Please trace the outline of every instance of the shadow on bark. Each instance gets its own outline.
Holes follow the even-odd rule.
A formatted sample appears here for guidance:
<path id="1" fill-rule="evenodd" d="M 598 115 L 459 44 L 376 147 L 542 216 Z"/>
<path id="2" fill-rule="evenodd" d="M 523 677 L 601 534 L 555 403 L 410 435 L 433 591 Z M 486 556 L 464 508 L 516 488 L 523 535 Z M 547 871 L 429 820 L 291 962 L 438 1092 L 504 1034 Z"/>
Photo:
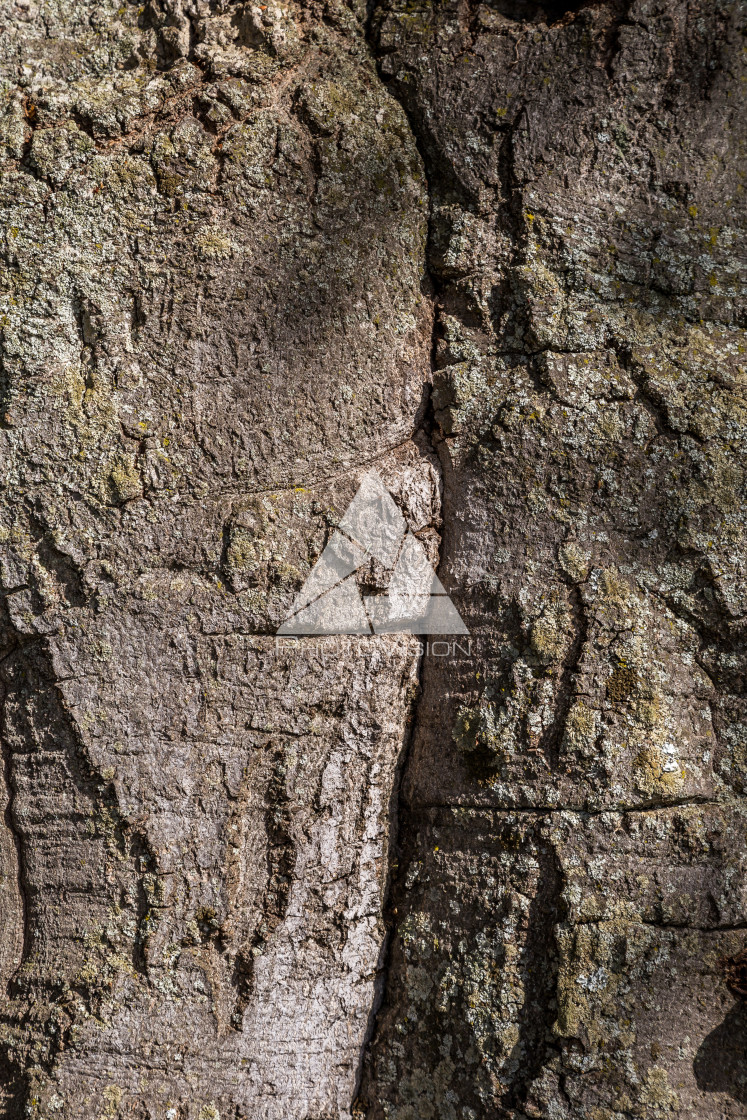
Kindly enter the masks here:
<path id="1" fill-rule="evenodd" d="M 693 1065 L 696 1082 L 701 1091 L 726 1093 L 741 1104 L 747 1104 L 747 1003 L 740 1002 L 734 1005 L 722 1023 L 706 1036 L 697 1052 Z"/>

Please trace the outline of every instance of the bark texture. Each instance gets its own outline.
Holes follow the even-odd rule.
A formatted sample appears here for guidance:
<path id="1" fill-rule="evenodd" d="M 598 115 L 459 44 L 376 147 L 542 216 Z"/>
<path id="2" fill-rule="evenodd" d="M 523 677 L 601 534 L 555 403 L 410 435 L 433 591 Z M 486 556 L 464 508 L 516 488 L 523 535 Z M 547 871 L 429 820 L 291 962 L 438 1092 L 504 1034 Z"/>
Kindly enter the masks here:
<path id="1" fill-rule="evenodd" d="M 0 13 L 2 271 L 0 275 L 0 726 L 6 806 L 0 836 L 0 1117 L 42 1120 L 734 1120 L 747 1115 L 747 968 L 737 959 L 747 940 L 747 483 L 746 4 L 743 0 L 492 0 L 350 0 L 148 0 L 1 0 Z M 274 635 L 366 471 L 375 466 L 471 630 L 471 646 L 437 658 L 409 634 L 277 643 Z"/>

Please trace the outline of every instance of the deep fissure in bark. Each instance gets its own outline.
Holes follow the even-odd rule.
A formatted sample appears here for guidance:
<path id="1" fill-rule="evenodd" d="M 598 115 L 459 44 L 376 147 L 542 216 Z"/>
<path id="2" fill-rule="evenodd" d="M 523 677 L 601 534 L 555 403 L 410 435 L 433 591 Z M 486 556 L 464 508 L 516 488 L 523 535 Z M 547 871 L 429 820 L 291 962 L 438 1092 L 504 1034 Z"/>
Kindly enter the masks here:
<path id="1" fill-rule="evenodd" d="M 538 1075 L 552 1046 L 551 1029 L 557 1010 L 555 1002 L 558 962 L 553 933 L 561 911 L 562 874 L 552 845 L 541 843 L 538 849 L 539 879 L 530 908 L 528 937 L 522 955 L 526 993 L 518 1021 L 523 1070 L 506 1097 L 506 1107 L 519 1108 L 525 1104 L 532 1080 Z M 423 713 L 423 675 L 428 669 L 424 658 L 420 666 L 420 694 L 396 786 L 398 809 L 390 837 L 390 882 L 387 889 L 386 936 L 380 985 L 371 1013 L 356 1083 L 358 1093 L 367 1071 L 369 1084 L 375 1085 L 375 1075 L 365 1067 L 377 1025 L 377 1017 L 385 1000 L 399 905 L 407 900 L 406 878 L 410 862 L 408 855 L 422 821 L 403 801 L 401 789 L 409 757 L 409 747 Z M 379 56 L 379 77 L 403 107 L 423 162 L 428 190 L 429 216 L 425 258 L 427 283 L 433 293 L 433 317 L 430 378 L 439 369 L 438 348 L 442 328 L 438 311 L 450 287 L 430 264 L 434 250 L 434 178 L 449 166 L 438 159 L 424 123 L 408 107 L 407 88 L 385 77 L 373 34 L 374 4 L 369 7 L 366 39 L 375 58 Z M 553 721 L 539 745 L 553 767 L 557 764 L 561 738 L 573 699 L 573 680 L 587 637 L 587 622 L 581 594 L 577 587 L 570 588 L 576 631 L 559 673 Z M 519 106 L 502 141 L 498 163 L 503 197 L 499 220 L 513 239 L 515 263 L 522 259 L 526 237 L 521 191 L 515 175 L 513 149 L 515 131 L 521 126 L 523 110 Z M 437 421 L 429 392 L 423 427 L 442 465 L 441 473 L 443 489 L 442 508 L 447 511 L 457 496 L 448 493 L 450 471 L 449 452 Z M 469 193 L 447 173 L 441 188 L 441 198 L 460 194 L 467 209 L 471 208 Z M 353 1120 L 365 1117 L 375 1102 L 357 1096 L 353 1104 Z M 584 3 L 565 7 L 562 14 L 588 6 Z M 443 543 L 440 563 L 445 557 Z M 555 11 L 550 18 L 560 18 Z"/>
<path id="2" fill-rule="evenodd" d="M 521 1070 L 505 1101 L 507 1107 L 522 1110 L 526 1104 L 532 1083 L 539 1074 L 549 1055 L 558 1046 L 553 1041 L 551 1029 L 557 1014 L 556 998 L 558 967 L 558 955 L 554 931 L 561 912 L 561 894 L 563 887 L 563 876 L 555 850 L 540 839 L 536 856 L 539 866 L 539 874 L 528 917 L 528 935 L 523 948 L 521 970 L 524 983 L 524 1000 L 517 1018 L 521 1058 Z"/>

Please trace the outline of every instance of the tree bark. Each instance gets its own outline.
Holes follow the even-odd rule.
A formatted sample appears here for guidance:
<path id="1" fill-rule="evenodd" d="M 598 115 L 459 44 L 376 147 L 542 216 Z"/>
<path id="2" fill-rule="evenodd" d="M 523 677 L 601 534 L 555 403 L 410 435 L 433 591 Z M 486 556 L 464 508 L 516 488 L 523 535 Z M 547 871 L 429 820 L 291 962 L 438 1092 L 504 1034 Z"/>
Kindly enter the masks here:
<path id="1" fill-rule="evenodd" d="M 747 1006 L 745 850 L 747 780 L 745 470 L 747 351 L 744 0 L 491 0 L 349 0 L 148 0 L 4 0 L 0 43 L 3 266 L 0 281 L 0 727 L 6 807 L 0 833 L 0 1116 L 41 1120 L 659 1120 L 674 1115 L 720 1120 L 747 1116 Z M 376 470 L 469 629 L 469 638 L 427 641 L 409 633 L 278 638 L 300 590 L 370 470 Z M 386 575 L 371 563 L 358 585 L 386 591 Z"/>

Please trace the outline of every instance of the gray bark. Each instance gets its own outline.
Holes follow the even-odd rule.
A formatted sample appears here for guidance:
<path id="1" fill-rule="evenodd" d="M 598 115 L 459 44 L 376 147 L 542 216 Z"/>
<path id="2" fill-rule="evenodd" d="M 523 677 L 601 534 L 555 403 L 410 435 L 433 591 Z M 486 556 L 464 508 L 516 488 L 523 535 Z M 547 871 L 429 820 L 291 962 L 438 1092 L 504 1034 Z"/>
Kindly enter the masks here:
<path id="1" fill-rule="evenodd" d="M 0 1116 L 94 1120 L 611 1120 L 747 1116 L 747 996 L 745 854 L 747 758 L 745 687 L 745 39 L 747 4 L 732 0 L 436 1 L 309 2 L 3 0 L 0 46 L 3 246 L 0 279 L 0 722 L 6 807 L 0 835 Z M 366 472 L 376 468 L 469 627 L 471 640 L 439 658 L 409 633 L 277 642 L 275 634 Z M 366 586 L 385 587 L 374 565 Z"/>

